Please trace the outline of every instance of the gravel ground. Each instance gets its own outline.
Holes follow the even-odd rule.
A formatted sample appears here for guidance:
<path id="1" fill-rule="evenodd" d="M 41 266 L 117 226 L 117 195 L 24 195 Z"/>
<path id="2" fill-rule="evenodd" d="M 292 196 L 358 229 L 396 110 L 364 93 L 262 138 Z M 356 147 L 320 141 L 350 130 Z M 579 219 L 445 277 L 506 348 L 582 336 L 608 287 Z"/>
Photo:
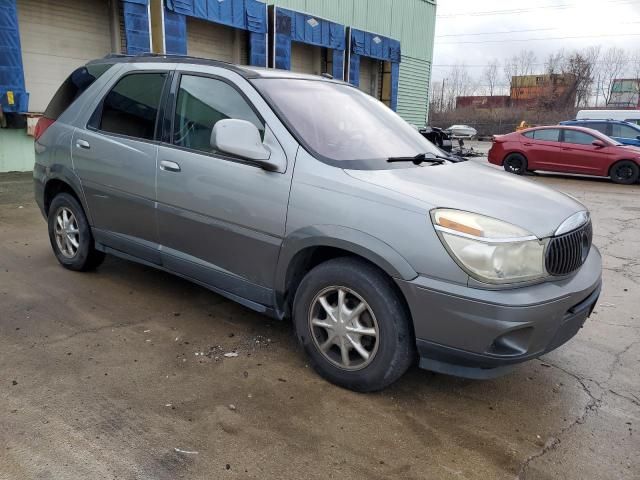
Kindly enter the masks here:
<path id="1" fill-rule="evenodd" d="M 413 369 L 398 383 L 379 394 L 356 394 L 325 383 L 309 369 L 287 322 L 274 322 L 188 282 L 136 264 L 109 257 L 96 273 L 80 274 L 61 269 L 51 252 L 44 222 L 33 200 L 29 174 L 0 175 L 0 362 L 2 374 L 0 393 L 0 479 L 327 479 L 332 478 L 401 479 L 640 479 L 640 257 L 640 186 L 618 186 L 602 180 L 539 176 L 530 179 L 575 195 L 592 210 L 596 242 L 604 257 L 604 290 L 593 315 L 573 341 L 539 360 L 531 361 L 505 377 L 488 381 L 464 380 Z"/>

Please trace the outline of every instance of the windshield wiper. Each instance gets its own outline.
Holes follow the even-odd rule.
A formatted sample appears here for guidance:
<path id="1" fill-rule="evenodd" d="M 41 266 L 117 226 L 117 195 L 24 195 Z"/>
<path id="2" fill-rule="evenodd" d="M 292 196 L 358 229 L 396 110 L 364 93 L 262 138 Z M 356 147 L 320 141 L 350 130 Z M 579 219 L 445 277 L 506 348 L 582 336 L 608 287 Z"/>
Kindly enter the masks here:
<path id="1" fill-rule="evenodd" d="M 407 156 L 405 157 L 401 156 L 397 157 L 389 157 L 386 161 L 390 163 L 401 162 L 412 162 L 416 165 L 419 165 L 424 162 L 432 163 L 437 164 L 441 164 L 450 159 L 447 158 L 447 157 L 436 155 L 430 152 L 426 153 L 421 153 L 415 156 L 411 157 Z"/>

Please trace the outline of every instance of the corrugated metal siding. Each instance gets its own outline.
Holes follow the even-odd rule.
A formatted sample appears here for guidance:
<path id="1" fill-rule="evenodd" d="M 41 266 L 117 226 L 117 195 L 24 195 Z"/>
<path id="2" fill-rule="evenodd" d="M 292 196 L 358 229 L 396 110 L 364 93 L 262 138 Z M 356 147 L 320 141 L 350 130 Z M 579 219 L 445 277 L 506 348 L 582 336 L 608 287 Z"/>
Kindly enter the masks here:
<path id="1" fill-rule="evenodd" d="M 409 57 L 403 56 L 400 65 L 400 77 L 398 99 L 398 113 L 406 120 L 410 123 L 420 126 L 425 125 L 427 116 L 428 96 L 428 89 L 430 78 L 430 62 Z"/>
<path id="2" fill-rule="evenodd" d="M 431 61 L 433 56 L 433 45 L 435 30 L 436 3 L 428 0 L 266 0 L 270 4 L 274 4 L 295 10 L 307 12 L 340 23 L 401 40 L 403 54 L 415 58 Z"/>
<path id="3" fill-rule="evenodd" d="M 403 55 L 400 70 L 398 112 L 406 120 L 419 126 L 424 125 L 427 117 L 428 96 L 435 30 L 436 2 L 431 0 L 266 0 L 267 3 L 305 12 L 360 29 L 373 32 L 400 40 Z"/>

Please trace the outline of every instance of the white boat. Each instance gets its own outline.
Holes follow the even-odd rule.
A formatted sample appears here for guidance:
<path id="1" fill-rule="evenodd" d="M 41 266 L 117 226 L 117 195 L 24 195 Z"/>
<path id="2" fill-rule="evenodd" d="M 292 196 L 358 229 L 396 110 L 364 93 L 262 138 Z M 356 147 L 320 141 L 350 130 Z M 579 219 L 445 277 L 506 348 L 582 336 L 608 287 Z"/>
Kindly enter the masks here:
<path id="1" fill-rule="evenodd" d="M 471 138 L 477 135 L 476 129 L 466 125 L 453 125 L 445 130 L 454 138 Z"/>

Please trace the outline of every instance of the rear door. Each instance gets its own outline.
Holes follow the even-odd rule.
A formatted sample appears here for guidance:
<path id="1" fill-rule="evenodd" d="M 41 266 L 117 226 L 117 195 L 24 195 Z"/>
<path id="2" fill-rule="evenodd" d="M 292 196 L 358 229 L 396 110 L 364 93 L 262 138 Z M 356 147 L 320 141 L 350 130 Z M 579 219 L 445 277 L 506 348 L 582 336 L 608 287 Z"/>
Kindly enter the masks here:
<path id="1" fill-rule="evenodd" d="M 160 102 L 169 71 L 157 69 L 150 70 L 141 71 L 133 70 L 118 78 L 94 111 L 86 127 L 75 129 L 72 141 L 72 156 L 75 169 L 80 178 L 93 221 L 96 240 L 118 250 L 133 254 L 149 261 L 159 263 L 158 242 L 155 208 L 156 159 L 158 148 L 156 140 L 156 127 Z"/>
<path id="2" fill-rule="evenodd" d="M 588 133 L 577 130 L 563 129 L 561 140 L 561 158 L 563 171 L 571 173 L 578 173 L 594 175 L 606 175 L 606 168 L 609 163 L 608 158 L 609 152 L 608 147 L 599 147 L 592 145 L 592 142 L 599 139 Z"/>
<path id="3" fill-rule="evenodd" d="M 213 126 L 220 120 L 229 118 L 247 120 L 258 128 L 273 155 L 286 155 L 267 122 L 255 106 L 255 101 L 262 101 L 256 92 L 241 91 L 235 84 L 225 78 L 185 72 L 175 79 L 171 92 L 175 113 L 167 140 L 160 148 L 158 160 L 158 223 L 163 263 L 167 268 L 236 296 L 261 304 L 271 304 L 275 268 L 284 232 L 292 169 L 282 172 L 268 172 L 246 161 L 213 150 L 209 142 Z M 223 75 L 223 69 L 212 69 Z"/>
<path id="4" fill-rule="evenodd" d="M 525 134 L 525 139 L 522 144 L 525 150 L 528 162 L 529 168 L 533 169 L 550 170 L 555 170 L 560 150 L 559 135 L 560 137 L 560 130 L 556 128 L 534 130 Z M 529 133 L 534 137 L 530 139 Z"/>

